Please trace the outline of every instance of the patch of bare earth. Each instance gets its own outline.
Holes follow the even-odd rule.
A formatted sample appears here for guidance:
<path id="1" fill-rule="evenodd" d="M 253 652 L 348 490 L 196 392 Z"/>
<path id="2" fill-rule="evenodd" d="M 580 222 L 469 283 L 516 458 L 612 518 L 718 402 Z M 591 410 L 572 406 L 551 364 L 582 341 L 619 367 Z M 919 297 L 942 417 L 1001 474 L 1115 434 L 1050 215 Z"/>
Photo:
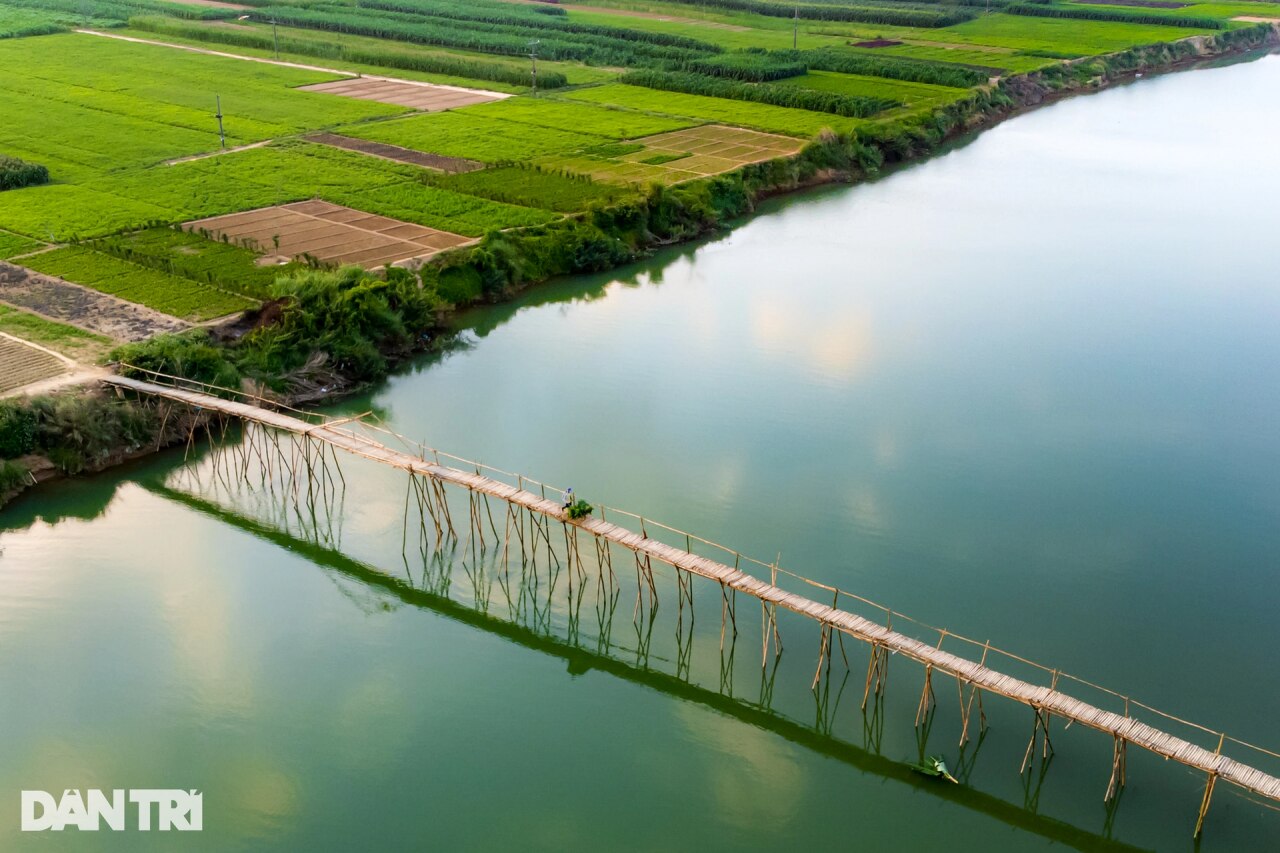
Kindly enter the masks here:
<path id="1" fill-rule="evenodd" d="M 370 268 L 406 261 L 420 261 L 446 249 L 474 242 L 471 238 L 318 200 L 312 200 L 188 222 L 184 226 L 187 230 L 256 247 L 259 251 L 284 259 L 308 256 L 328 264 L 358 264 Z"/>
<path id="2" fill-rule="evenodd" d="M 12 264 L 0 262 L 0 300 L 58 322 L 66 323 L 122 341 L 142 340 L 159 333 L 179 331 L 189 327 L 183 321 L 142 306 Z"/>
<path id="3" fill-rule="evenodd" d="M 484 164 L 475 161 L 414 150 L 393 145 L 329 133 L 320 133 L 305 137 L 309 141 L 314 142 L 408 164 L 448 173 L 457 173 L 474 171 L 484 168 Z"/>

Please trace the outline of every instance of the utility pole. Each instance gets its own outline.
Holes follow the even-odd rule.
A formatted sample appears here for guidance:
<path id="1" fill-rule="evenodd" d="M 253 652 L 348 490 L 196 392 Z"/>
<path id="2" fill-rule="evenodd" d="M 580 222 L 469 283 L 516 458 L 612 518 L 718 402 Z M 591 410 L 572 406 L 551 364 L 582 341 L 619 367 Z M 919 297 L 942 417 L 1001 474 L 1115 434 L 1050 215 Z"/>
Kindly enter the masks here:
<path id="1" fill-rule="evenodd" d="M 278 62 L 280 58 L 278 45 L 277 26 L 277 22 L 273 15 L 270 21 L 273 31 L 273 45 L 275 58 Z"/>
<path id="2" fill-rule="evenodd" d="M 530 49 L 532 84 L 532 96 L 536 97 L 537 93 L 537 71 L 536 66 L 537 52 L 537 48 L 541 41 L 536 39 L 531 41 L 527 44 Z"/>
<path id="3" fill-rule="evenodd" d="M 215 95 L 217 107 L 216 117 L 218 121 L 221 148 L 226 149 L 226 140 L 223 122 L 223 116 L 220 105 L 220 95 Z"/>
<path id="4" fill-rule="evenodd" d="M 793 50 L 798 50 L 798 20 L 799 22 L 798 5 L 795 9 L 793 21 Z"/>

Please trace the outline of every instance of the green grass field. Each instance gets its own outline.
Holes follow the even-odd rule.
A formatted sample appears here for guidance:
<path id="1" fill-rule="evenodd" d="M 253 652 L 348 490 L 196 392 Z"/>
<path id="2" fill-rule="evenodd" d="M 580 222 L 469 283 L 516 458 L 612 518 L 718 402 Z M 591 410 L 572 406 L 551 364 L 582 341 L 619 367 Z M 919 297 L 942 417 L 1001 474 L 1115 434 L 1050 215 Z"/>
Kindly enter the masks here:
<path id="1" fill-rule="evenodd" d="M 116 345 L 111 339 L 68 325 L 51 321 L 31 313 L 0 304 L 0 331 L 46 347 L 70 358 L 84 362 L 97 361 Z"/>
<path id="2" fill-rule="evenodd" d="M 952 41 L 987 44 L 1023 50 L 1047 51 L 1084 56 L 1116 51 L 1135 46 L 1178 40 L 1212 31 L 1186 28 L 1066 19 L 1042 18 L 994 14 L 939 31 Z"/>
<path id="3" fill-rule="evenodd" d="M 476 106 L 467 110 L 467 115 L 474 118 L 496 119 L 544 128 L 595 135 L 617 140 L 630 139 L 681 129 L 698 124 L 697 120 L 654 115 L 606 105 L 598 105 L 559 99 L 554 96 L 545 96 L 540 98 L 519 97 Z"/>
<path id="4" fill-rule="evenodd" d="M 291 274 L 306 269 L 302 263 L 260 266 L 257 253 L 243 247 L 206 238 L 198 234 L 169 227 L 157 227 L 102 239 L 91 244 L 92 248 L 138 265 L 170 272 L 181 277 L 259 299 L 267 298 L 272 285 L 279 276 Z"/>
<path id="5" fill-rule="evenodd" d="M 466 110 L 414 116 L 395 120 L 344 127 L 341 132 L 347 135 L 396 145 L 420 151 L 493 163 L 527 160 L 547 154 L 571 151 L 599 143 L 602 137 L 584 132 L 548 128 L 476 115 L 474 107 Z M 583 90 L 591 93 L 597 89 Z"/>
<path id="6" fill-rule="evenodd" d="M 583 210 L 593 203 L 613 203 L 633 194 L 614 186 L 600 184 L 585 178 L 569 177 L 553 172 L 512 166 L 493 168 L 443 177 L 436 180 L 436 185 L 458 192 L 531 207 L 567 213 Z"/>
<path id="7" fill-rule="evenodd" d="M 786 84 L 843 94 L 882 97 L 902 101 L 911 110 L 939 106 L 952 102 L 970 94 L 968 89 L 957 88 L 824 71 L 811 71 L 805 75 L 787 79 Z"/>
<path id="8" fill-rule="evenodd" d="M 38 249 L 43 244 L 27 237 L 0 231 L 0 261 Z"/>
<path id="9" fill-rule="evenodd" d="M 56 241 L 92 238 L 157 222 L 172 223 L 311 198 L 319 198 L 469 236 L 478 236 L 494 228 L 540 224 L 555 218 L 552 213 L 459 194 L 421 183 L 418 168 L 304 142 L 290 142 L 164 167 L 131 171 L 89 181 L 85 186 L 55 185 L 0 193 L 0 223 L 16 232 Z"/>
<path id="10" fill-rule="evenodd" d="M 217 96 L 220 100 L 229 147 L 358 120 L 406 112 L 403 108 L 316 93 L 295 91 L 292 87 L 334 79 L 332 75 L 196 54 L 76 34 L 0 41 L 0 66 L 5 67 L 5 85 L 0 94 L 0 150 L 47 166 L 54 182 L 80 183 L 95 175 L 219 149 Z"/>
<path id="11" fill-rule="evenodd" d="M 564 97 L 595 103 L 619 105 L 633 109 L 802 137 L 812 137 L 825 128 L 847 131 L 866 121 L 805 110 L 710 97 L 661 91 L 620 84 L 608 84 L 569 93 Z"/>
<path id="12" fill-rule="evenodd" d="M 24 259 L 24 265 L 32 269 L 101 291 L 181 319 L 203 321 L 231 314 L 253 306 L 254 301 L 194 281 L 129 263 L 85 247 L 77 246 L 53 250 Z"/>

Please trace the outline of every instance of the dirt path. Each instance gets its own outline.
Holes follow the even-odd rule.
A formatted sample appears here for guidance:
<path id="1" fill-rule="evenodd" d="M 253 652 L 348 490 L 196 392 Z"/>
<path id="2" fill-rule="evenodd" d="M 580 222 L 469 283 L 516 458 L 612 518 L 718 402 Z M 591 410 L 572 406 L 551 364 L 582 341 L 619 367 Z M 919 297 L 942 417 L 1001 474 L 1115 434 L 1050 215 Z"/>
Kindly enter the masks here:
<path id="1" fill-rule="evenodd" d="M 12 264 L 0 262 L 0 300 L 58 322 L 65 323 L 121 341 L 139 341 L 159 333 L 179 331 L 188 327 L 187 323 L 145 307 L 56 278 L 36 273 Z"/>
<path id="2" fill-rule="evenodd" d="M 479 162 L 409 149 L 398 146 L 349 137 L 331 133 L 319 133 L 303 137 L 308 141 L 340 148 L 378 157 L 396 162 L 406 163 L 447 173 L 459 173 L 479 170 L 484 168 L 484 164 Z"/>
<path id="3" fill-rule="evenodd" d="M 203 48 L 86 29 L 75 29 L 76 33 L 136 43 L 182 50 L 207 55 L 329 74 L 341 77 L 390 82 L 421 87 L 480 94 L 495 99 L 511 98 L 510 94 L 478 89 L 375 75 L 368 75 L 350 71 L 292 62 L 255 57 Z"/>

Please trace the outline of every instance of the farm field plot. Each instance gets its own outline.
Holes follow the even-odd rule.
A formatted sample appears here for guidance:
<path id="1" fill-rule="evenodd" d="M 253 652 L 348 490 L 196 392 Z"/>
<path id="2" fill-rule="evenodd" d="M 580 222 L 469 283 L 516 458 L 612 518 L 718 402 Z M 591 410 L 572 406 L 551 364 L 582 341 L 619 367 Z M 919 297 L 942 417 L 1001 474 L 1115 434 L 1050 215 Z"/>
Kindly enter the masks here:
<path id="1" fill-rule="evenodd" d="M 54 240 L 91 238 L 156 222 L 174 223 L 314 198 L 319 198 L 455 233 L 477 236 L 495 228 L 542 224 L 557 217 L 552 213 L 460 194 L 424 184 L 421 169 L 323 145 L 294 141 L 168 166 L 131 171 L 93 180 L 85 186 L 58 185 L 0 192 L 0 226 L 19 233 Z"/>
<path id="2" fill-rule="evenodd" d="M 890 56 L 994 69 L 1006 72 L 1018 73 L 1032 71 L 1054 63 L 1053 59 L 1020 54 L 1015 49 L 980 45 L 954 44 L 914 39 L 908 39 L 898 44 L 892 44 L 881 47 L 861 47 L 851 46 L 843 49 L 872 56 Z M 951 32 L 942 30 L 939 35 Z"/>
<path id="3" fill-rule="evenodd" d="M 417 111 L 434 112 L 499 100 L 502 96 L 476 91 L 468 91 L 423 83 L 419 84 L 361 77 L 353 79 L 349 78 L 299 87 L 299 91 L 318 92 L 344 97 L 406 107 Z"/>
<path id="4" fill-rule="evenodd" d="M 1008 47 L 1020 50 L 1042 50 L 1086 56 L 1121 50 L 1134 46 L 1173 41 L 1211 32 L 1192 28 L 1068 19 L 1038 18 L 1000 14 L 992 14 L 945 29 L 947 39 L 959 42 L 973 42 Z"/>
<path id="5" fill-rule="evenodd" d="M 86 362 L 96 361 L 116 344 L 110 339 L 67 324 L 53 322 L 32 313 L 0 304 L 0 331 L 51 349 L 75 360 Z"/>
<path id="6" fill-rule="evenodd" d="M 634 192 L 609 184 L 602 184 L 580 175 L 566 176 L 558 172 L 523 166 L 497 167 L 443 177 L 435 181 L 436 185 L 460 192 L 510 203 L 521 204 L 564 213 L 570 213 L 585 210 L 593 203 L 616 203 Z"/>
<path id="7" fill-rule="evenodd" d="M 124 300 L 142 305 L 169 316 L 189 321 L 204 321 L 232 314 L 254 306 L 255 301 L 195 281 L 131 263 L 82 246 L 73 246 L 42 253 L 23 259 L 23 266 Z"/>
<path id="8" fill-rule="evenodd" d="M 600 104 L 609 104 L 671 116 L 690 118 L 806 138 L 814 136 L 825 128 L 846 132 L 865 122 L 864 120 L 792 108 L 703 96 L 661 91 L 622 84 L 606 84 L 602 86 L 567 93 L 564 97 Z"/>
<path id="9" fill-rule="evenodd" d="M 822 91 L 887 98 L 903 102 L 908 109 L 920 109 L 944 105 L 969 95 L 968 89 L 922 83 L 918 83 L 834 72 L 810 70 L 807 74 L 786 80 L 787 84 Z"/>
<path id="10" fill-rule="evenodd" d="M 21 122 L 0 123 L 0 150 L 48 166 L 54 182 L 79 182 L 93 175 L 219 149 L 216 95 L 220 97 L 229 147 L 341 123 L 405 112 L 402 107 L 299 91 L 295 87 L 334 79 L 332 75 L 160 48 L 78 34 L 0 41 L 0 65 L 6 69 L 5 87 L 0 94 L 0 115 L 23 117 Z"/>
<path id="11" fill-rule="evenodd" d="M 56 377 L 69 371 L 69 366 L 62 360 L 27 343 L 0 332 L 0 365 L 4 366 L 0 373 L 0 393 L 8 392 L 32 383 Z"/>
<path id="12" fill-rule="evenodd" d="M 241 294 L 256 299 L 267 299 L 277 278 L 299 272 L 304 268 L 302 264 L 262 265 L 258 252 L 240 246 L 214 240 L 173 227 L 155 227 L 120 235 L 115 235 L 90 242 L 89 247 L 117 258 Z"/>
<path id="13" fill-rule="evenodd" d="M 692 119 L 655 115 L 611 106 L 559 99 L 552 97 L 538 98 L 525 97 L 511 98 L 468 111 L 470 116 L 494 119 L 571 132 L 581 132 L 617 140 L 630 139 L 686 128 L 699 123 Z"/>
<path id="14" fill-rule="evenodd" d="M 78 326 L 115 341 L 137 341 L 162 333 L 180 331 L 188 327 L 187 323 L 140 305 L 8 263 L 0 262 L 0 300 L 31 312 L 51 322 Z"/>
<path id="15" fill-rule="evenodd" d="M 797 153 L 804 144 L 794 138 L 716 125 L 707 125 L 599 148 L 568 157 L 544 161 L 545 165 L 590 175 L 598 180 L 641 184 L 655 181 L 668 184 L 719 174 L 747 165 Z"/>
<path id="16" fill-rule="evenodd" d="M 0 260 L 11 258 L 15 256 L 37 250 L 42 244 L 35 240 L 22 236 L 0 231 Z"/>
<path id="17" fill-rule="evenodd" d="M 329 264 L 358 264 L 371 268 L 402 261 L 425 259 L 443 250 L 470 242 L 467 237 L 424 227 L 317 200 L 313 200 L 186 223 L 185 228 L 215 238 L 250 244 L 269 254 L 285 259 L 309 256 Z"/>
<path id="18" fill-rule="evenodd" d="M 494 163 L 526 160 L 548 154 L 572 151 L 602 143 L 604 138 L 587 132 L 554 129 L 475 115 L 479 107 L 465 111 L 413 116 L 381 122 L 349 126 L 340 129 L 343 134 L 435 154 Z"/>

